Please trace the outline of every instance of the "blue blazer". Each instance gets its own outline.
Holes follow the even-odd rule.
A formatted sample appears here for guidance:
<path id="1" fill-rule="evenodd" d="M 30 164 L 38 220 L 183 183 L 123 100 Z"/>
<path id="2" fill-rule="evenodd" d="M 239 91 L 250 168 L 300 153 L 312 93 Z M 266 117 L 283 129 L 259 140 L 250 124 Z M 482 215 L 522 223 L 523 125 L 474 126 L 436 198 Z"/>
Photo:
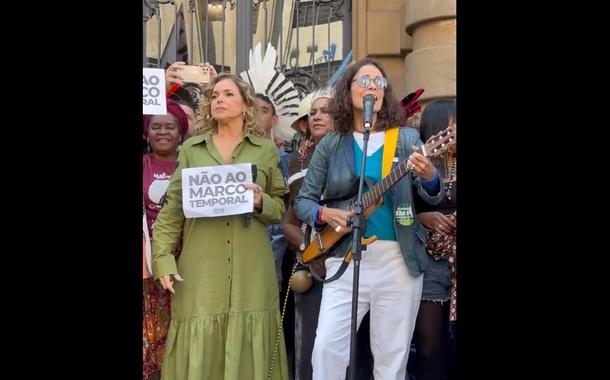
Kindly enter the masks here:
<path id="1" fill-rule="evenodd" d="M 337 132 L 329 132 L 318 144 L 309 164 L 307 173 L 295 202 L 295 209 L 297 217 L 309 225 L 314 226 L 314 213 L 320 207 L 319 202 L 323 194 L 325 198 L 339 198 L 351 193 L 358 182 L 358 176 L 355 172 L 354 155 L 354 139 L 352 133 L 344 134 Z M 403 177 L 389 190 L 392 196 L 393 224 L 405 263 L 410 273 L 414 276 L 421 274 L 427 267 L 430 259 L 425 249 L 427 231 L 415 218 L 416 213 L 413 197 L 415 192 L 424 202 L 434 205 L 438 204 L 444 197 L 444 186 L 442 182 L 438 194 L 429 195 L 423 187 L 421 178 L 414 176 L 409 172 Z M 423 144 L 416 129 L 405 127 L 399 129 L 399 136 L 395 155 L 400 163 L 409 158 L 412 145 L 419 146 Z M 352 238 L 346 238 L 336 247 L 328 253 L 328 257 L 341 257 L 351 248 Z M 327 207 L 349 209 L 351 199 L 328 203 Z M 393 162 L 393 168 L 399 163 Z"/>

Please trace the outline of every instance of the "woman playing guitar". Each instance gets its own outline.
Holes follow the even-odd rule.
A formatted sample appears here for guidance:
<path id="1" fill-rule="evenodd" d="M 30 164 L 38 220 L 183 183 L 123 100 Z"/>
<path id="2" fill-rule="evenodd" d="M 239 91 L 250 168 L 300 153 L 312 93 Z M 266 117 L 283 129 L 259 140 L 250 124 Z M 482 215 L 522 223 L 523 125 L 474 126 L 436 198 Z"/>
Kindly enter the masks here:
<path id="1" fill-rule="evenodd" d="M 329 104 L 336 131 L 328 133 L 316 148 L 295 205 L 296 216 L 308 224 L 322 228 L 327 226 L 338 233 L 346 233 L 351 230 L 348 222 L 353 213 L 349 208 L 349 200 L 333 202 L 322 208 L 318 203 L 323 192 L 327 198 L 340 198 L 351 192 L 360 172 L 364 126 L 362 115 L 363 97 L 371 93 L 375 99 L 365 176 L 370 179 L 369 183 L 379 182 L 393 165 L 404 166 L 407 173 L 380 197 L 384 201 L 372 214 L 368 215 L 364 237 L 377 237 L 363 253 L 361 262 L 358 323 L 369 309 L 371 313 L 370 337 L 374 361 L 374 375 L 376 379 L 404 379 L 409 347 L 421 296 L 423 264 L 427 262 L 425 244 L 427 233 L 423 226 L 414 218 L 413 196 L 416 192 L 425 203 L 438 204 L 443 198 L 444 189 L 436 169 L 424 155 L 412 151 L 412 147 L 422 145 L 418 132 L 411 128 L 399 128 L 401 112 L 381 65 L 370 59 L 364 59 L 347 68 L 335 86 L 335 95 Z M 350 264 L 344 275 L 324 285 L 312 359 L 313 379 L 344 379 L 349 358 L 352 286 L 352 265 Z M 327 277 L 336 271 L 351 245 L 351 239 L 344 239 L 324 252 L 329 256 L 325 263 Z"/>

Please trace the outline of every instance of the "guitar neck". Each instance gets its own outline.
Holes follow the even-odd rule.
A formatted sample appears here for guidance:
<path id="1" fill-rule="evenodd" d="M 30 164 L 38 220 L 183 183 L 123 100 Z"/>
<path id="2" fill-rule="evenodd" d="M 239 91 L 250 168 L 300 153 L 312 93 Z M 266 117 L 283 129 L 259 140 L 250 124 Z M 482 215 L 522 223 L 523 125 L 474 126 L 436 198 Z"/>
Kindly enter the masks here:
<path id="1" fill-rule="evenodd" d="M 397 182 L 408 173 L 407 160 L 404 160 L 393 170 L 386 176 L 380 181 L 376 184 L 363 195 L 363 209 L 366 210 L 371 206 L 376 203 L 379 198 Z M 419 153 L 423 152 L 420 147 L 417 151 Z"/>

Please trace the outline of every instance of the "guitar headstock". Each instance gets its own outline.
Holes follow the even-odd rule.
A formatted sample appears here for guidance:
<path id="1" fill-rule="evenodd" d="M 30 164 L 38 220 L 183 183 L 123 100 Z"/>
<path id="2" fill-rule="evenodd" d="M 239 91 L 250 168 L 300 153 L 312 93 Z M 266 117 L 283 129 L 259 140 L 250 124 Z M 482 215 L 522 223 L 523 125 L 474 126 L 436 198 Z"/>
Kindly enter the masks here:
<path id="1" fill-rule="evenodd" d="M 441 155 L 456 144 L 456 124 L 454 124 L 440 132 L 434 135 L 427 140 L 422 147 L 422 155 L 429 157 L 437 157 Z"/>

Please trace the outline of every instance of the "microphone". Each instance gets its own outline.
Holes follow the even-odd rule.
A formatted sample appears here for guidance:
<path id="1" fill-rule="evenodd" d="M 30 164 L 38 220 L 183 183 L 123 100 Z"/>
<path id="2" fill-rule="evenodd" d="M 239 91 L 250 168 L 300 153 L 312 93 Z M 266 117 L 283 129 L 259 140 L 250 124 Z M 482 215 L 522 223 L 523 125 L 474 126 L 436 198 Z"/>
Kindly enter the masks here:
<path id="1" fill-rule="evenodd" d="M 257 174 L 257 166 L 254 164 L 251 165 L 252 177 L 252 182 L 254 183 L 256 182 Z M 250 224 L 252 219 L 252 213 L 246 213 L 245 216 L 245 225 L 247 228 Z"/>
<path id="2" fill-rule="evenodd" d="M 373 110 L 375 101 L 375 97 L 371 94 L 368 94 L 363 97 L 363 113 L 364 129 L 368 131 L 371 127 L 372 122 Z"/>

